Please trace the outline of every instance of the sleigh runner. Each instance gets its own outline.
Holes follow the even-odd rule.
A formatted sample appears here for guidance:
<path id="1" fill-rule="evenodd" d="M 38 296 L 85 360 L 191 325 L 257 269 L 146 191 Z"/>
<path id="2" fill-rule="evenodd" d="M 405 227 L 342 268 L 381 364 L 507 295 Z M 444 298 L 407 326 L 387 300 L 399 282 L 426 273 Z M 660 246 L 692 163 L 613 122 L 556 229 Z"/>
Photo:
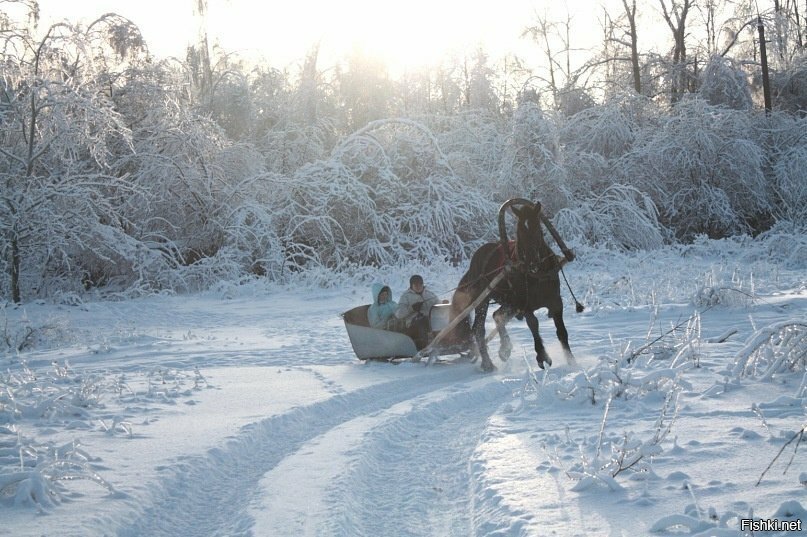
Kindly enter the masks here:
<path id="1" fill-rule="evenodd" d="M 511 347 L 504 325 L 514 316 L 534 315 L 526 295 L 524 309 L 519 309 L 502 289 L 506 288 L 518 294 L 520 288 L 513 280 L 525 280 L 525 296 L 529 288 L 526 281 L 558 280 L 558 273 L 565 263 L 572 261 L 574 257 L 542 210 L 540 204 L 521 199 L 510 199 L 501 206 L 498 217 L 500 241 L 483 246 L 474 255 L 471 265 L 481 256 L 484 260 L 483 266 L 488 267 L 493 259 L 493 267 L 469 283 L 470 268 L 458 286 L 451 304 L 437 304 L 428 312 L 430 329 L 428 345 L 418 351 L 413 339 L 404 333 L 372 328 L 367 319 L 368 304 L 352 308 L 342 314 L 349 339 L 357 357 L 362 360 L 406 360 L 419 361 L 425 358 L 428 365 L 438 360 L 441 355 L 458 354 L 462 357 L 482 357 L 484 370 L 493 369 L 487 354 L 487 343 L 498 334 L 503 338 L 499 358 L 506 359 Z M 539 241 L 544 247 L 540 259 L 523 253 L 531 251 L 528 244 L 519 245 L 519 239 L 526 243 L 524 233 L 518 232 L 515 242 L 507 239 L 504 217 L 505 212 L 509 207 L 522 223 L 523 213 L 516 210 L 513 205 L 525 207 L 534 219 L 539 219 L 563 252 L 563 256 L 557 256 L 544 243 L 542 236 Z M 497 329 L 485 339 L 484 334 L 484 319 L 491 297 L 507 297 L 498 301 L 502 307 L 494 315 Z M 473 332 L 458 340 L 456 331 L 463 324 L 470 330 L 469 315 L 476 312 Z M 464 289 L 475 285 L 477 290 L 472 299 L 464 300 Z M 550 309 L 561 336 L 562 315 Z M 539 354 L 539 366 L 552 361 Z M 536 350 L 539 350 L 536 325 Z M 562 338 L 566 351 L 569 343 Z M 578 313 L 583 306 L 576 302 Z"/>

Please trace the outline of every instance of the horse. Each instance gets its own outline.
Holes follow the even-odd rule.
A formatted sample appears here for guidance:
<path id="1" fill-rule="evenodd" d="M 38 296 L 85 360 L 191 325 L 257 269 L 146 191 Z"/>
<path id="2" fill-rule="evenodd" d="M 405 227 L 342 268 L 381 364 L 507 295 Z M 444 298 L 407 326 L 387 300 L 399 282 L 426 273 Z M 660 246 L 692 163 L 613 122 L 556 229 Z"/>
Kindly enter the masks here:
<path id="1" fill-rule="evenodd" d="M 512 318 L 525 319 L 533 336 L 537 362 L 541 370 L 552 364 L 539 333 L 539 322 L 535 314 L 536 309 L 546 307 L 555 325 L 557 335 L 568 363 L 575 363 L 569 344 L 569 336 L 563 320 L 563 304 L 560 292 L 559 271 L 565 263 L 573 259 L 574 255 L 566 248 L 542 211 L 541 203 L 515 198 L 504 202 L 499 211 L 499 223 L 500 241 L 483 244 L 472 256 L 469 268 L 463 276 L 453 295 L 450 318 L 456 318 L 485 293 L 499 273 L 505 271 L 503 278 L 495 284 L 487 297 L 482 298 L 474 310 L 474 319 L 472 327 L 467 317 L 458 325 L 455 337 L 472 344 L 474 337 L 484 372 L 496 369 L 489 356 L 485 336 L 485 323 L 490 301 L 495 301 L 500 307 L 494 312 L 493 316 L 501 341 L 499 356 L 502 361 L 507 361 L 513 347 L 504 325 Z M 516 241 L 507 241 L 503 216 L 508 207 L 517 218 Z M 564 251 L 565 258 L 556 255 L 546 243 L 541 225 L 542 221 Z M 582 305 L 578 304 L 578 311 L 582 311 Z"/>

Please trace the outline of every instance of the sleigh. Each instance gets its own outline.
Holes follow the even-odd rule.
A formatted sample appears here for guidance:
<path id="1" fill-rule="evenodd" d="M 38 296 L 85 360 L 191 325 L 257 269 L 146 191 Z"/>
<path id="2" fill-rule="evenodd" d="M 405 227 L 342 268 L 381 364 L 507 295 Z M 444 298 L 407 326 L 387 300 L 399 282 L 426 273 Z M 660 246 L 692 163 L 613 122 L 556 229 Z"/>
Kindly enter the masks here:
<path id="1" fill-rule="evenodd" d="M 454 328 L 471 314 L 478 304 L 488 296 L 493 288 L 504 278 L 506 272 L 502 271 L 491 281 L 483 293 L 452 320 L 450 316 L 451 304 L 435 304 L 429 312 L 430 331 L 428 345 L 419 351 L 413 339 L 406 334 L 370 327 L 367 315 L 370 304 L 358 306 L 341 314 L 355 355 L 361 360 L 401 361 L 408 360 L 417 362 L 426 359 L 426 366 L 439 361 L 441 356 L 450 355 L 459 355 L 453 362 L 464 361 L 475 361 L 478 355 L 475 342 L 472 338 L 463 343 L 451 342 L 449 336 Z M 495 331 L 487 337 L 486 343 L 496 336 Z"/>
<path id="2" fill-rule="evenodd" d="M 512 316 L 526 317 L 534 338 L 539 366 L 551 365 L 551 360 L 546 353 L 537 331 L 538 324 L 533 312 L 543 306 L 549 309 L 558 331 L 558 336 L 568 356 L 574 359 L 568 347 L 568 336 L 563 322 L 558 273 L 564 264 L 574 260 L 574 254 L 565 244 L 548 218 L 543 212 L 540 204 L 520 198 L 512 198 L 502 205 L 498 213 L 499 242 L 483 244 L 471 258 L 471 265 L 458 286 L 461 295 L 475 297 L 469 303 L 462 301 L 456 305 L 457 315 L 451 318 L 452 305 L 448 304 L 436 304 L 429 313 L 430 330 L 428 345 L 419 351 L 412 338 L 405 334 L 370 327 L 367 318 L 368 305 L 358 306 L 342 314 L 351 344 L 358 358 L 364 360 L 428 359 L 427 365 L 435 362 L 442 355 L 459 353 L 463 357 L 481 357 L 483 369 L 489 371 L 494 368 L 487 353 L 487 344 L 496 334 L 503 339 L 499 357 L 505 361 L 512 347 L 505 326 Z M 502 313 L 497 323 L 497 329 L 485 338 L 484 323 L 488 305 L 492 299 L 500 304 Z M 469 334 L 462 343 L 457 343 L 452 336 L 457 326 L 467 320 L 474 311 L 473 337 Z M 518 217 L 516 241 L 508 241 L 505 224 L 505 212 L 509 209 Z M 548 231 L 563 252 L 563 257 L 556 255 L 544 240 L 542 226 Z M 545 293 L 555 294 L 555 300 L 546 300 Z M 575 298 L 577 312 L 584 308 Z M 475 266 L 477 273 L 470 277 Z"/>
<path id="3" fill-rule="evenodd" d="M 369 303 L 343 312 L 342 316 L 351 345 L 358 359 L 363 360 L 402 361 L 406 360 L 418 361 L 422 358 L 428 358 L 428 364 L 438 360 L 440 356 L 457 355 L 461 358 L 469 358 L 469 348 L 462 345 L 443 343 L 443 338 L 437 341 L 437 337 L 448 332 L 450 304 L 438 304 L 432 307 L 429 313 L 429 345 L 419 352 L 414 341 L 409 335 L 393 331 L 374 328 L 369 325 L 367 314 Z"/>

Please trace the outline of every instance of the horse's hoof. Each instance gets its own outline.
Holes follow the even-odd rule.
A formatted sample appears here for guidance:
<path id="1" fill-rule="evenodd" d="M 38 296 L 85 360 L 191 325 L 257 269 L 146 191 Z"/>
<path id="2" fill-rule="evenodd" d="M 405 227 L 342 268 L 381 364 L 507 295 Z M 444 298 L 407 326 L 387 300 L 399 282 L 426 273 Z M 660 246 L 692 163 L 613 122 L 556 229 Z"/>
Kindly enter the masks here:
<path id="1" fill-rule="evenodd" d="M 512 350 L 512 344 L 509 342 L 501 346 L 500 345 L 498 356 L 503 361 L 507 361 L 511 354 Z"/>
<path id="2" fill-rule="evenodd" d="M 551 367 L 552 365 L 552 359 L 547 356 L 543 358 L 539 357 L 537 359 L 538 366 L 542 369 L 546 369 L 546 367 Z"/>
<path id="3" fill-rule="evenodd" d="M 492 362 L 482 363 L 482 368 L 483 372 L 489 373 L 495 371 L 496 369 L 495 365 Z"/>

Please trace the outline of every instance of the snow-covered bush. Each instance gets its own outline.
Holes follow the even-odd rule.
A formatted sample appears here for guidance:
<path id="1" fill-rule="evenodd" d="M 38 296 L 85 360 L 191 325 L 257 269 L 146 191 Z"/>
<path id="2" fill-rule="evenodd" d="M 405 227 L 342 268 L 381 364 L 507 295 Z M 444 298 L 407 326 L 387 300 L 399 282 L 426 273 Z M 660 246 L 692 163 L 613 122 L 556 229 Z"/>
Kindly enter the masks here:
<path id="1" fill-rule="evenodd" d="M 658 120 L 658 108 L 647 98 L 634 94 L 619 94 L 610 96 L 605 102 L 597 106 L 588 108 L 576 114 L 563 123 L 559 134 L 564 153 L 564 162 L 579 153 L 588 153 L 597 154 L 607 159 L 618 158 L 631 150 L 642 127 Z"/>
<path id="2" fill-rule="evenodd" d="M 650 194 L 660 211 L 663 223 L 673 228 L 679 238 L 690 239 L 697 234 L 704 233 L 712 237 L 720 237 L 751 231 L 750 222 L 763 217 L 771 208 L 764 172 L 765 160 L 762 147 L 755 139 L 752 116 L 745 112 L 711 106 L 702 99 L 692 97 L 677 104 L 672 114 L 660 123 L 637 134 L 635 147 L 625 158 L 622 166 L 629 183 Z"/>
<path id="3" fill-rule="evenodd" d="M 774 70 L 771 76 L 771 84 L 775 97 L 775 104 L 777 109 L 781 109 L 793 113 L 803 113 L 807 108 L 807 54 L 802 53 L 791 61 L 787 69 Z"/>
<path id="4" fill-rule="evenodd" d="M 464 259 L 471 247 L 490 232 L 497 205 L 474 188 L 464 184 L 454 172 L 430 130 L 420 123 L 404 119 L 373 122 L 345 139 L 334 151 L 329 160 L 315 162 L 301 168 L 290 178 L 275 176 L 267 178 L 274 183 L 273 214 L 279 224 L 279 234 L 291 264 L 300 267 L 322 266 L 339 269 L 351 263 L 386 265 L 413 259 Z"/>
<path id="5" fill-rule="evenodd" d="M 500 116 L 480 110 L 470 110 L 451 116 L 441 115 L 418 117 L 417 120 L 427 126 L 434 134 L 450 166 L 458 177 L 462 178 L 463 183 L 485 192 L 489 192 L 496 198 L 503 197 L 504 193 L 500 191 L 498 182 L 500 167 L 507 144 L 507 122 Z"/>
<path id="6" fill-rule="evenodd" d="M 773 378 L 775 375 L 804 372 L 807 368 L 807 321 L 796 319 L 790 319 L 774 323 L 757 331 L 749 337 L 744 346 L 736 355 L 732 371 L 733 375 L 737 378 L 746 377 L 759 377 L 765 380 Z"/>
<path id="7" fill-rule="evenodd" d="M 292 174 L 303 166 L 326 158 L 336 143 L 337 139 L 336 128 L 331 120 L 320 118 L 310 125 L 289 121 L 280 122 L 265 133 L 257 142 L 260 151 L 269 171 L 281 174 Z"/>
<path id="8" fill-rule="evenodd" d="M 716 106 L 723 106 L 738 110 L 751 110 L 753 103 L 747 74 L 732 60 L 721 55 L 714 55 L 709 60 L 700 77 L 700 86 L 697 92 L 710 104 Z"/>
<path id="9" fill-rule="evenodd" d="M 751 262 L 761 258 L 765 260 L 774 261 L 784 267 L 794 269 L 803 269 L 807 264 L 807 221 L 799 224 L 787 221 L 779 221 L 770 229 L 755 238 L 756 247 L 745 255 Z"/>
<path id="10" fill-rule="evenodd" d="M 737 271 L 731 273 L 730 280 L 715 267 L 698 279 L 695 291 L 692 300 L 693 305 L 702 311 L 716 306 L 729 307 L 749 307 L 755 300 L 753 282 L 753 278 L 743 279 Z M 701 242 L 705 245 L 705 241 L 699 238 Z"/>
<path id="11" fill-rule="evenodd" d="M 80 448 L 79 442 L 71 442 L 62 446 L 46 445 L 21 437 L 13 426 L 0 425 L 0 505 L 6 503 L 15 506 L 36 506 L 40 511 L 58 504 L 64 499 L 68 492 L 67 484 L 79 480 L 87 480 L 95 483 L 114 494 L 115 488 L 97 473 L 92 464 L 92 457 Z"/>
<path id="12" fill-rule="evenodd" d="M 219 128 L 208 120 L 201 119 L 172 99 L 170 93 L 163 91 L 154 95 L 149 108 L 129 111 L 141 113 L 133 151 L 122 153 L 117 164 L 142 191 L 142 195 L 124 200 L 122 208 L 128 223 L 127 236 L 119 242 L 130 245 L 130 254 L 112 264 L 100 264 L 90 280 L 106 286 L 145 292 L 166 289 L 180 291 L 204 289 L 222 280 L 237 280 L 248 274 L 278 275 L 282 268 L 282 250 L 270 210 L 271 186 L 261 180 L 264 172 L 262 155 L 249 145 L 229 143 Z M 128 90 L 135 95 L 152 90 L 135 85 Z M 170 72 L 158 72 L 151 76 L 171 76 Z"/>
<path id="13" fill-rule="evenodd" d="M 551 214 L 555 214 L 569 202 L 564 171 L 560 161 L 561 155 L 560 141 L 558 137 L 557 120 L 553 115 L 541 109 L 540 105 L 532 100 L 522 99 L 514 113 L 512 120 L 512 131 L 507 139 L 507 145 L 503 156 L 497 190 L 503 198 L 520 197 L 540 201 Z"/>
<path id="14" fill-rule="evenodd" d="M 771 182 L 771 187 L 773 194 L 774 213 L 778 219 L 786 220 L 803 225 L 807 224 L 807 147 L 805 146 L 803 134 L 807 126 L 807 118 L 794 118 L 778 114 L 772 119 L 773 127 L 773 134 L 776 138 L 775 150 L 771 156 L 773 171 Z"/>
<path id="15" fill-rule="evenodd" d="M 560 113 L 567 117 L 571 117 L 584 112 L 594 107 L 596 103 L 588 91 L 584 88 L 571 86 L 567 86 L 559 90 L 555 96 L 555 106 Z"/>
<path id="16" fill-rule="evenodd" d="M 601 194 L 579 199 L 572 206 L 561 210 L 555 218 L 561 236 L 573 237 L 593 245 L 602 245 L 619 249 L 643 249 L 650 250 L 660 247 L 664 243 L 666 234 L 664 229 L 658 220 L 658 214 L 655 204 L 647 195 L 630 186 L 615 184 L 605 189 Z"/>
<path id="17" fill-rule="evenodd" d="M 72 341 L 73 337 L 66 319 L 53 316 L 43 321 L 33 322 L 24 311 L 19 315 L 11 315 L 8 310 L 8 305 L 0 302 L 0 355 L 5 354 L 13 356 L 20 352 L 37 348 L 44 348 L 64 345 Z"/>

